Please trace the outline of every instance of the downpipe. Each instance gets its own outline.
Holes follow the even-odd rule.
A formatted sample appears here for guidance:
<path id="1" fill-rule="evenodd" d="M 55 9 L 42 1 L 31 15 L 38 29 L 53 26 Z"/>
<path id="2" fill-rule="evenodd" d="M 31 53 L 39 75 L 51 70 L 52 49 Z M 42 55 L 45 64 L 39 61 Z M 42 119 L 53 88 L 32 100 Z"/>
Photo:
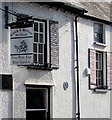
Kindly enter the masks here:
<path id="1" fill-rule="evenodd" d="M 79 112 L 75 114 L 79 117 L 77 117 L 78 119 L 79 120 L 80 120 L 80 97 L 79 93 L 80 95 L 79 84 L 80 84 L 79 81 L 79 57 L 78 59 L 79 54 L 78 41 L 78 31 L 77 20 L 79 16 L 78 14 L 76 17 L 75 15 L 75 35 L 76 39 L 75 37 L 76 41 L 75 43 L 76 51 L 76 60 L 75 58 L 76 62 L 76 66 L 77 72 L 76 73 L 77 79 L 76 77 L 77 83 L 77 110 L 78 108 L 77 112 Z"/>

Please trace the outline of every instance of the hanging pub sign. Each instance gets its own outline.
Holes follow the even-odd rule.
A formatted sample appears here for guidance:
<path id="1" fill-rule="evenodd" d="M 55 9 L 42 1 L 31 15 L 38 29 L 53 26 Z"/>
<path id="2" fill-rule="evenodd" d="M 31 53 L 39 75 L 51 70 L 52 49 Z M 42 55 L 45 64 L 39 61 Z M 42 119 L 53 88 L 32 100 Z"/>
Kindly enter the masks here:
<path id="1" fill-rule="evenodd" d="M 28 27 L 24 28 L 13 28 L 12 27 L 10 36 L 11 42 L 11 64 L 16 65 L 29 65 L 33 63 L 33 27 Z"/>

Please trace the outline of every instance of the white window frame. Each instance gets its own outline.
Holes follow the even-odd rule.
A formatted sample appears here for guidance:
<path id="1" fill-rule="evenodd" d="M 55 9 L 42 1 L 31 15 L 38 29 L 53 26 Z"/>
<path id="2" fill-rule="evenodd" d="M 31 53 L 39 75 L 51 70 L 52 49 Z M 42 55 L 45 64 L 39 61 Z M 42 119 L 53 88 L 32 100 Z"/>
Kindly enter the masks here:
<path id="1" fill-rule="evenodd" d="M 40 65 L 44 65 L 44 52 L 45 38 L 45 22 L 41 21 L 37 21 L 39 20 L 35 21 L 34 20 L 33 29 L 33 33 L 34 31 L 33 36 L 33 41 L 34 39 L 33 44 L 33 45 L 36 44 L 37 46 L 37 54 L 36 51 L 35 53 L 33 49 L 33 55 L 37 55 L 37 63 L 34 64 Z M 39 45 L 42 45 L 43 47 L 43 53 L 39 53 Z M 39 36 L 41 33 L 43 36 L 43 43 L 40 42 L 39 39 L 40 41 Z M 34 28 L 34 24 L 37 23 L 38 25 L 38 31 L 35 31 Z M 35 38 L 34 35 L 35 33 L 38 34 L 38 40 L 39 41 L 35 42 Z M 42 55 L 43 57 L 42 63 L 39 62 L 39 55 Z M 43 32 L 40 32 L 40 24 L 43 24 Z"/>
<path id="2" fill-rule="evenodd" d="M 106 52 L 102 52 L 102 51 L 96 51 L 96 54 L 98 54 L 102 56 L 102 58 L 101 58 L 102 60 L 100 61 L 102 63 L 100 64 L 101 66 L 100 65 L 101 69 L 98 69 L 96 68 L 96 72 L 98 71 L 102 71 L 102 78 L 100 78 L 102 80 L 103 84 L 102 85 L 101 84 L 99 84 L 100 86 L 104 87 L 104 86 L 107 86 L 107 74 L 106 74 Z M 98 83 L 98 81 L 97 81 L 97 75 L 96 75 L 96 83 Z M 96 62 L 99 62 L 96 60 Z M 98 64 L 99 65 L 99 64 Z M 96 73 L 97 74 L 97 73 Z M 97 85 L 98 85 L 98 84 Z"/>

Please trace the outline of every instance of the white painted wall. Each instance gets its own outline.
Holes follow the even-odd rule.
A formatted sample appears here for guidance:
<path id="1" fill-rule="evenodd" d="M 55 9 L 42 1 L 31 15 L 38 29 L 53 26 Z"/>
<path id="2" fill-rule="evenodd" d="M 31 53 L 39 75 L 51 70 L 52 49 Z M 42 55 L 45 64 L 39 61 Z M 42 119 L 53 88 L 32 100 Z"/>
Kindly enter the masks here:
<path id="1" fill-rule="evenodd" d="M 112 120 L 112 92 L 111 90 L 110 97 L 110 116 L 111 120 Z M 112 53 L 112 40 L 110 42 L 110 50 Z M 112 26 L 111 27 L 110 39 L 112 39 Z"/>
<path id="2" fill-rule="evenodd" d="M 72 70 L 73 66 L 71 65 L 72 59 L 72 50 L 71 50 L 73 42 L 72 43 L 73 37 L 73 33 L 72 19 L 73 19 L 71 15 L 67 13 L 66 14 L 60 11 L 55 10 L 46 8 L 45 7 L 41 7 L 35 4 L 24 3 L 20 2 L 22 3 L 5 3 L 5 5 L 8 5 L 10 10 L 14 12 L 26 14 L 37 17 L 53 20 L 59 21 L 59 47 L 60 45 L 59 52 L 59 68 L 58 70 L 46 71 L 29 69 L 29 70 L 24 67 L 10 66 L 10 48 L 9 31 L 5 29 L 4 28 L 4 13 L 3 16 L 3 24 L 1 24 L 1 11 L 0 14 L 0 25 L 3 31 L 3 32 L 0 32 L 0 34 L 2 33 L 3 35 L 2 39 L 0 39 L 0 49 L 0 53 L 3 58 L 3 62 L 0 61 L 0 66 L 4 66 L 0 68 L 0 73 L 8 74 L 12 74 L 13 76 L 13 93 L 8 93 L 1 91 L 0 90 L 0 95 L 4 96 L 2 100 L 3 102 L 4 100 L 3 106 L 4 104 L 3 110 L 0 105 L 0 111 L 2 109 L 3 117 L 6 115 L 6 117 L 11 117 L 11 115 L 15 118 L 25 118 L 26 116 L 26 88 L 24 84 L 25 83 L 29 84 L 46 85 L 51 85 L 51 96 L 52 94 L 51 101 L 51 117 L 56 118 L 71 118 L 75 116 L 75 108 L 76 108 L 74 103 L 75 99 L 75 90 L 74 88 L 75 84 L 72 78 Z M 93 22 L 89 20 L 83 19 L 80 18 L 78 22 L 79 43 L 79 47 L 80 79 L 80 93 L 81 113 L 81 117 L 84 118 L 109 118 L 110 116 L 110 94 L 109 92 L 105 94 L 98 94 L 94 93 L 88 89 L 88 77 L 85 76 L 84 71 L 88 66 L 88 48 L 93 48 Z M 107 44 L 109 45 L 110 36 L 109 29 L 110 29 L 108 25 L 106 25 L 106 32 Z M 69 83 L 69 88 L 65 91 L 64 92 L 63 86 L 63 82 L 67 82 L 66 81 Z M 14 21 L 15 19 L 16 18 L 10 15 L 10 21 Z M 106 46 L 105 50 L 110 50 L 110 46 Z M 13 108 L 11 111 L 11 98 L 13 103 L 12 104 Z M 0 113 L 0 118 L 1 116 L 1 111 Z M 8 104 L 9 102 L 9 106 L 8 108 Z M 5 102 L 8 101 L 8 103 Z"/>
<path id="3" fill-rule="evenodd" d="M 14 12 L 26 14 L 37 17 L 47 19 L 58 21 L 59 21 L 59 47 L 60 45 L 59 52 L 59 69 L 57 70 L 48 71 L 38 70 L 29 69 L 29 70 L 24 67 L 10 66 L 10 62 L 9 64 L 10 58 L 10 51 L 9 53 L 10 44 L 9 35 L 8 37 L 9 31 L 5 29 L 4 28 L 4 24 L 2 28 L 3 30 L 3 35 L 2 39 L 4 44 L 2 46 L 3 50 L 2 53 L 4 61 L 2 62 L 3 68 L 1 73 L 12 73 L 13 75 L 13 104 L 13 112 L 13 117 L 16 118 L 25 118 L 26 116 L 26 88 L 24 84 L 25 83 L 29 84 L 46 85 L 50 85 L 52 86 L 51 91 L 52 96 L 51 107 L 52 111 L 51 112 L 51 117 L 56 118 L 70 118 L 75 117 L 75 103 L 74 105 L 75 97 L 75 89 L 73 89 L 75 85 L 75 84 L 72 78 L 72 68 L 71 64 L 72 58 L 71 60 L 72 55 L 71 48 L 72 44 L 73 36 L 71 31 L 73 30 L 72 22 L 73 16 L 67 13 L 66 14 L 62 12 L 55 10 L 50 9 L 43 7 L 38 6 L 37 4 L 21 3 L 5 3 L 5 5 L 8 5 L 10 10 Z M 63 88 L 63 82 L 66 82 L 66 80 L 69 84 L 69 88 L 65 91 Z M 10 21 L 14 21 L 15 17 L 14 17 L 10 15 Z M 7 107 L 3 108 L 5 109 L 6 108 L 7 110 Z M 5 99 L 4 97 L 3 100 Z"/>
<path id="4" fill-rule="evenodd" d="M 93 37 L 93 21 L 87 19 L 83 19 L 81 17 L 78 21 L 79 45 L 79 62 L 80 80 L 80 100 L 81 118 L 110 118 L 110 92 L 104 93 L 96 93 L 90 90 L 89 89 L 88 78 L 89 77 L 85 76 L 85 68 L 88 68 L 88 48 L 94 48 L 96 49 L 93 44 L 94 40 Z M 105 25 L 105 29 L 106 39 L 107 47 L 104 48 L 103 51 L 110 51 L 110 27 L 109 25 Z M 101 49 L 99 46 L 97 49 Z"/>

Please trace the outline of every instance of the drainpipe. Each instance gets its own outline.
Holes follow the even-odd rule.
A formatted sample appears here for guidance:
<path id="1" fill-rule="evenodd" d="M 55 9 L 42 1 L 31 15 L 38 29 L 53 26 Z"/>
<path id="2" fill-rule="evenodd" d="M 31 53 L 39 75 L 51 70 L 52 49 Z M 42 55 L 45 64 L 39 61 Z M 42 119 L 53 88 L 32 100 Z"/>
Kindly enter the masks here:
<path id="1" fill-rule="evenodd" d="M 75 106 L 75 111 L 74 110 L 74 107 L 73 110 L 73 114 L 74 116 L 74 113 L 75 112 L 76 113 L 76 117 L 75 115 L 76 120 L 78 120 L 76 119 L 80 120 L 80 111 L 79 96 L 79 65 L 78 60 L 79 62 L 78 57 L 78 38 L 77 23 L 77 19 L 79 16 L 80 15 L 76 15 L 74 20 L 73 19 L 72 27 L 73 31 L 72 36 L 73 34 L 73 39 L 71 44 L 72 46 L 71 51 L 72 49 L 72 66 L 71 64 L 72 70 L 72 76 L 74 84 L 73 85 L 73 90 L 76 89 L 77 86 L 77 94 L 75 91 L 75 96 L 74 95 L 74 92 L 73 95 L 74 98 L 75 97 L 75 98 L 75 102 L 73 103 Z M 76 112 L 76 105 L 78 109 L 77 114 Z M 75 67 L 75 60 L 76 62 L 77 67 Z M 74 26 L 74 22 L 75 20 L 75 28 Z M 77 73 L 75 73 L 75 70 L 77 70 Z M 77 101 L 76 99 L 76 94 L 77 96 Z M 77 84 L 75 84 L 76 82 L 77 79 Z M 76 74 L 77 78 L 75 76 Z M 76 59 L 75 57 L 76 55 Z M 77 106 L 76 104 L 77 102 Z M 73 116 L 73 118 L 75 117 Z"/>
<path id="2" fill-rule="evenodd" d="M 79 91 L 79 61 L 78 57 L 79 55 L 78 42 L 78 32 L 77 23 L 77 19 L 79 16 L 78 14 L 75 18 L 75 33 L 76 39 L 75 37 L 76 41 L 76 46 L 75 44 L 76 50 L 76 60 L 75 58 L 76 62 L 77 67 L 76 65 L 77 73 L 76 72 L 77 77 L 77 107 L 78 111 L 76 112 L 79 112 L 75 114 L 78 115 L 78 120 L 80 120 L 80 104 Z"/>
<path id="3" fill-rule="evenodd" d="M 76 92 L 77 96 L 77 107 L 78 111 L 76 112 L 79 112 L 75 114 L 79 116 L 75 119 L 81 120 L 80 119 L 80 88 L 79 75 L 79 53 L 78 40 L 78 30 L 77 21 L 78 17 L 83 16 L 81 15 L 85 15 L 83 14 L 89 12 L 85 10 L 84 11 L 79 14 L 78 13 L 75 17 L 75 21 L 74 19 L 75 23 L 75 32 L 74 30 L 75 34 L 75 38 L 76 36 L 75 40 L 76 40 L 75 44 L 76 50 L 75 48 L 76 52 L 76 58 L 73 59 L 75 59 L 74 62 L 76 59 L 76 65 L 75 69 L 77 70 L 76 77 L 77 75 L 76 81 L 77 79 L 77 94 Z M 73 51 L 73 53 L 74 53 L 74 52 Z M 74 70 L 74 72 L 75 72 L 75 71 Z"/>

